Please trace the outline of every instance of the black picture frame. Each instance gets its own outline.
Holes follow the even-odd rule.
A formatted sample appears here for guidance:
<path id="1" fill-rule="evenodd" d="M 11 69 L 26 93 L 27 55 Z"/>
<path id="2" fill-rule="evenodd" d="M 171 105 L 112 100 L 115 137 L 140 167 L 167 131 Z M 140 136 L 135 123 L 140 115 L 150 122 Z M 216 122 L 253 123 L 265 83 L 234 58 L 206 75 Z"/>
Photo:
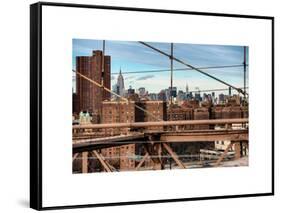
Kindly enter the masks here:
<path id="1" fill-rule="evenodd" d="M 142 204 L 157 203 L 174 202 L 217 199 L 238 198 L 246 197 L 269 196 L 274 195 L 274 17 L 265 16 L 234 14 L 214 13 L 204 12 L 184 11 L 168 10 L 141 8 L 123 7 L 77 4 L 59 3 L 43 2 L 40 2 L 30 5 L 30 207 L 37 210 L 63 209 L 93 207 L 107 206 L 128 205 Z M 271 89 L 272 95 L 272 113 L 271 117 L 272 125 L 272 160 L 271 158 L 272 166 L 271 173 L 272 181 L 271 192 L 266 193 L 246 194 L 201 197 L 155 200 L 146 200 L 130 202 L 110 203 L 102 203 L 79 205 L 43 207 L 42 204 L 42 6 L 66 7 L 83 8 L 106 9 L 124 11 L 138 11 L 156 13 L 181 14 L 229 17 L 238 18 L 261 19 L 266 19 L 271 21 L 272 38 L 271 36 L 272 66 L 271 70 L 272 74 L 272 85 Z"/>

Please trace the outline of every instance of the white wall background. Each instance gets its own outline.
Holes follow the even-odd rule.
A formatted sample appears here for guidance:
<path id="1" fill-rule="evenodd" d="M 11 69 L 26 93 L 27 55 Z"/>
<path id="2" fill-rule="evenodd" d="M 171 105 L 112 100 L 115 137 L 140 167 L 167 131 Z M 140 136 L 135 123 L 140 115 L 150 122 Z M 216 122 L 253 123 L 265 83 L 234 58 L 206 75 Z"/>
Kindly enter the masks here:
<path id="1" fill-rule="evenodd" d="M 0 21 L 1 25 L 0 42 L 0 85 L 1 89 L 0 114 L 0 144 L 0 212 L 31 212 L 32 210 L 28 208 L 29 204 L 29 94 L 29 4 L 36 1 L 32 1 L 10 0 L 12 1 L 1 2 L 0 11 Z M 276 109 L 281 107 L 280 97 L 278 99 L 278 92 L 281 88 L 279 81 L 281 76 L 278 72 L 280 65 L 280 41 L 281 33 L 280 31 L 281 23 L 280 7 L 277 0 L 257 1 L 234 0 L 230 1 L 218 0 L 188 0 L 175 0 L 171 1 L 149 0 L 96 0 L 72 1 L 70 0 L 66 2 L 72 2 L 88 4 L 97 4 L 136 7 L 141 7 L 209 12 L 232 13 L 275 16 L 275 34 L 276 40 L 275 51 L 276 55 L 275 60 L 275 75 L 276 89 L 275 104 Z M 131 212 L 143 212 L 147 211 L 164 212 L 210 212 L 215 211 L 218 213 L 228 211 L 229 213 L 234 212 L 275 211 L 281 207 L 281 187 L 279 183 L 278 178 L 280 179 L 280 166 L 281 158 L 278 152 L 281 147 L 279 142 L 280 136 L 280 114 L 277 110 L 275 113 L 276 124 L 275 128 L 277 132 L 275 141 L 276 155 L 276 195 L 272 197 L 246 198 L 218 200 L 187 202 L 114 207 L 65 210 L 67 212 L 110 212 L 114 211 Z"/>

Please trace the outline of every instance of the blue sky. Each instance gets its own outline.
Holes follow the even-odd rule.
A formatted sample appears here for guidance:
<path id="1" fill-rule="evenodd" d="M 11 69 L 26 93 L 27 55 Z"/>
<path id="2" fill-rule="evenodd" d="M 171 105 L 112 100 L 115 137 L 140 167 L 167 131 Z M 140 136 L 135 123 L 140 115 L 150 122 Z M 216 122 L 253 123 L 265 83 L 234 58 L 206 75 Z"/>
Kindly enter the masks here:
<path id="1" fill-rule="evenodd" d="M 124 73 L 125 85 L 126 89 L 130 86 L 136 90 L 140 87 L 144 87 L 150 92 L 158 92 L 162 89 L 168 88 L 170 84 L 170 72 L 157 72 L 133 74 L 129 72 L 163 69 L 170 69 L 170 60 L 165 56 L 137 42 L 129 41 L 110 41 L 106 40 L 105 54 L 111 56 L 111 72 L 112 86 L 117 82 L 117 74 L 113 74 L 119 72 L 120 67 Z M 174 43 L 174 56 L 196 67 L 216 66 L 227 65 L 238 65 L 243 63 L 243 46 L 217 45 L 210 45 L 192 44 Z M 190 90 L 195 90 L 198 88 L 201 90 L 227 88 L 227 86 L 193 70 L 174 71 L 174 85 L 179 89 L 185 90 L 186 84 L 188 84 Z M 74 71 L 76 67 L 75 61 L 75 56 L 90 56 L 93 50 L 102 50 L 102 40 L 78 39 L 73 39 L 73 48 L 72 63 Z M 204 71 L 217 77 L 237 87 L 243 86 L 243 67 L 216 69 L 208 69 Z M 167 53 L 170 53 L 170 43 L 146 42 L 149 44 Z M 179 68 L 186 68 L 184 65 L 174 62 L 174 69 Z M 247 86 L 248 84 L 248 74 L 247 76 Z M 247 54 L 248 56 L 248 47 Z"/>

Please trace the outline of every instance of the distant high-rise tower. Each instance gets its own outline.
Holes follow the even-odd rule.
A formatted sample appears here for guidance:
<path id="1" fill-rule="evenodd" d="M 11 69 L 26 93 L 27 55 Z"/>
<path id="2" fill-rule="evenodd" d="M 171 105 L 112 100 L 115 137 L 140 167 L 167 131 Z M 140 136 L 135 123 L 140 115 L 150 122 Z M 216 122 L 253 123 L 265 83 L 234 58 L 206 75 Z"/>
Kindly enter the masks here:
<path id="1" fill-rule="evenodd" d="M 141 96 L 145 96 L 146 91 L 144 87 L 141 87 L 137 90 L 139 90 L 139 95 Z"/>
<path id="2" fill-rule="evenodd" d="M 125 91 L 124 80 L 122 73 L 121 68 L 120 69 L 117 81 L 117 94 L 118 94 L 123 97 L 125 95 Z"/>
<path id="3" fill-rule="evenodd" d="M 99 50 L 93 52 L 93 56 L 80 56 L 76 57 L 76 71 L 85 76 L 91 79 L 99 84 L 103 84 L 107 88 L 111 89 L 110 68 L 110 64 L 111 60 L 110 56 L 103 56 L 103 52 Z M 82 111 L 87 111 L 96 115 L 100 116 L 102 104 L 102 100 L 109 100 L 111 95 L 110 93 L 97 86 L 85 79 L 81 77 L 77 74 L 76 77 L 76 81 L 77 107 L 74 108 L 79 112 Z"/>
<path id="4" fill-rule="evenodd" d="M 186 85 L 186 92 L 188 95 L 189 92 L 189 88 L 187 83 Z"/>

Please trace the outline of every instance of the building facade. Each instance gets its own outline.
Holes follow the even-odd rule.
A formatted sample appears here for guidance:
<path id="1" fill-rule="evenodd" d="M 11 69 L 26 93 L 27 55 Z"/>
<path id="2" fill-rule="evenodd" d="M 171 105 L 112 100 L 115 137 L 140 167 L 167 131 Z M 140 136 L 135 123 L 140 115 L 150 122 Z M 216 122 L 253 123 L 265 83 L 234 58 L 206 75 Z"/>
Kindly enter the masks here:
<path id="1" fill-rule="evenodd" d="M 147 100 L 149 101 L 144 101 L 142 102 L 145 109 L 145 110 L 149 112 L 150 113 L 144 113 L 144 122 L 149 122 L 162 121 L 162 120 L 166 121 L 167 119 L 167 102 L 165 101 L 151 101 Z M 163 130 L 163 127 L 159 126 L 157 127 L 147 127 L 148 130 Z"/>
<path id="2" fill-rule="evenodd" d="M 100 118 L 101 114 L 102 100 L 110 100 L 110 93 L 101 88 L 85 79 L 78 74 L 76 74 L 76 98 L 77 98 L 75 102 L 76 106 L 72 107 L 79 113 L 81 111 L 88 111 L 89 113 L 98 115 Z M 111 71 L 110 64 L 111 59 L 110 56 L 103 56 L 102 51 L 93 51 L 93 56 L 80 56 L 76 57 L 76 71 L 86 77 L 89 78 L 97 83 L 102 85 L 107 88 L 111 89 L 110 76 Z"/>
<path id="3" fill-rule="evenodd" d="M 102 123 L 124 123 L 137 122 L 142 121 L 144 116 L 143 111 L 136 107 L 136 105 L 140 106 L 142 103 L 132 101 L 126 102 L 128 101 L 103 101 L 102 104 Z M 102 154 L 107 160 L 113 166 L 121 171 L 131 170 L 135 168 L 135 144 L 128 144 L 130 145 L 125 145 L 108 148 L 101 150 Z M 130 133 L 130 128 L 113 128 L 111 129 L 109 128 L 104 130 L 106 135 L 108 136 L 125 135 Z"/>
<path id="4" fill-rule="evenodd" d="M 102 123 L 120 123 L 141 122 L 145 122 L 161 120 L 167 120 L 166 102 L 160 101 L 137 101 L 139 102 L 131 101 L 103 101 L 102 104 Z M 102 149 L 102 154 L 108 161 L 112 165 L 117 168 L 121 171 L 125 171 L 134 169 L 136 162 L 135 157 L 137 146 L 136 144 L 126 145 L 118 146 L 110 148 Z M 110 128 L 103 130 L 105 131 L 105 135 L 109 136 L 124 135 L 130 134 L 131 129 L 127 128 Z M 148 127 L 148 130 L 162 130 L 164 127 Z M 139 109 L 139 107 L 145 109 L 143 110 Z M 144 112 L 148 110 L 148 113 Z"/>
<path id="5" fill-rule="evenodd" d="M 193 108 L 182 107 L 176 106 L 170 106 L 167 111 L 167 120 L 169 121 L 186 120 L 193 120 Z M 179 126 L 174 127 L 170 127 L 172 131 L 173 130 L 180 130 L 177 128 L 180 128 L 182 130 L 188 130 L 192 129 L 192 126 L 190 125 L 183 125 L 185 126 L 177 127 Z"/>

